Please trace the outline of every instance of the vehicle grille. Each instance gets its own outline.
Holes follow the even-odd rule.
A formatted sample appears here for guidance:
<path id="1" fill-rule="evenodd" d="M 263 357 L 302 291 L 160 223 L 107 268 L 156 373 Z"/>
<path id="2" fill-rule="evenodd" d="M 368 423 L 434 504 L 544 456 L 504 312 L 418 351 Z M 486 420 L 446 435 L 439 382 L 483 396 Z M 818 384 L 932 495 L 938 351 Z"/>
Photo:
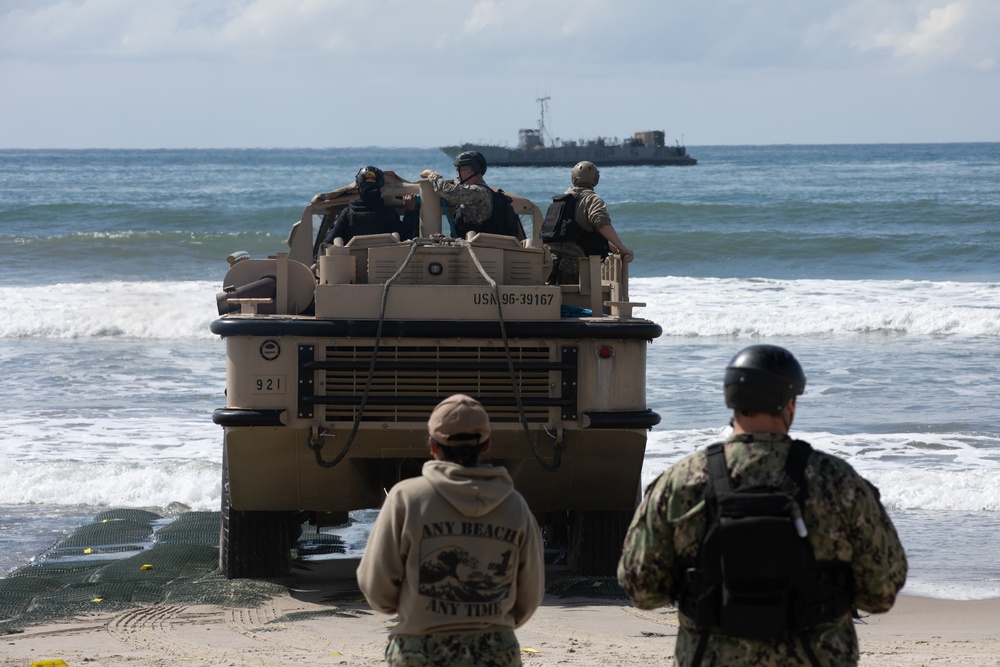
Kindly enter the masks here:
<path id="1" fill-rule="evenodd" d="M 482 401 L 494 422 L 516 422 L 520 420 L 506 353 L 502 346 L 472 344 L 449 346 L 379 346 L 373 378 L 368 383 L 373 345 L 330 345 L 313 350 L 313 346 L 300 346 L 300 416 L 312 417 L 313 406 L 322 406 L 321 416 L 326 421 L 354 421 L 367 390 L 363 421 L 424 422 L 436 403 L 453 393 L 465 393 Z M 532 422 L 548 422 L 575 415 L 576 391 L 576 348 L 571 346 L 556 347 L 510 344 L 510 352 L 526 418 Z M 310 394 L 308 386 L 311 380 L 315 390 Z"/>

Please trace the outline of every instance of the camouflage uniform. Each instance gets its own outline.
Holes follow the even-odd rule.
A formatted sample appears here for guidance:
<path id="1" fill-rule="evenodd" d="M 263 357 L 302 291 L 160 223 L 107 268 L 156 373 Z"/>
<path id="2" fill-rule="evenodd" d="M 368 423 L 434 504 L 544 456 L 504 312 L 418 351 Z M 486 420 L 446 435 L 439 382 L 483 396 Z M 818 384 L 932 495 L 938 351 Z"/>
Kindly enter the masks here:
<path id="1" fill-rule="evenodd" d="M 567 190 L 565 194 L 573 194 L 576 199 L 575 220 L 578 226 L 585 232 L 599 232 L 603 228 L 611 225 L 611 220 L 604 201 L 593 189 L 574 186 Z M 574 284 L 579 282 L 579 264 L 578 259 L 586 256 L 585 252 L 577 243 L 567 242 L 559 243 L 559 248 L 553 248 L 553 262 L 557 269 L 557 284 Z"/>
<path id="2" fill-rule="evenodd" d="M 385 654 L 386 663 L 393 667 L 514 667 L 522 665 L 519 644 L 513 631 L 499 631 L 485 633 L 420 636 L 406 635 L 394 635 L 390 637 Z"/>
<path id="3" fill-rule="evenodd" d="M 851 565 L 855 585 L 854 606 L 873 613 L 889 611 L 908 571 L 906 557 L 895 530 L 880 501 L 878 491 L 840 458 L 813 450 L 804 472 L 809 494 L 802 512 L 816 560 L 839 560 Z M 676 602 L 680 563 L 694 563 L 706 530 L 705 489 L 708 478 L 706 453 L 702 449 L 682 459 L 663 474 L 649 487 L 628 531 L 617 578 L 638 608 L 649 609 Z M 734 485 L 777 485 L 781 480 L 791 441 L 787 434 L 732 434 L 725 443 L 725 456 Z M 796 636 L 769 640 L 752 640 L 711 634 L 702 665 L 809 666 L 809 661 Z M 801 637 L 810 644 L 822 666 L 856 665 L 859 658 L 858 642 L 850 612 L 835 621 L 808 629 Z M 676 665 L 691 666 L 700 636 L 692 620 L 679 613 L 680 625 L 675 651 Z"/>
<path id="4" fill-rule="evenodd" d="M 439 194 L 452 205 L 464 207 L 463 215 L 467 224 L 478 225 L 491 218 L 493 203 L 493 197 L 492 192 L 484 181 L 471 185 L 466 185 L 448 181 L 442 176 L 436 172 L 432 172 L 427 178 L 435 192 Z"/>

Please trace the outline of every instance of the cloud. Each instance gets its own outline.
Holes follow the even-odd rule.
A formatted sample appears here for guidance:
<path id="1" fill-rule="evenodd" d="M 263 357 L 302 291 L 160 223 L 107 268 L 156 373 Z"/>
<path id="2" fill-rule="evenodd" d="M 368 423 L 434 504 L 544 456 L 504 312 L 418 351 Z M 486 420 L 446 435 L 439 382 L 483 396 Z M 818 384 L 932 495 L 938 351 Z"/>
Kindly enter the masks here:
<path id="1" fill-rule="evenodd" d="M 468 17 L 464 23 L 463 32 L 469 35 L 475 35 L 482 32 L 491 26 L 500 22 L 502 15 L 495 2 L 488 0 L 475 3 Z"/>
<path id="2" fill-rule="evenodd" d="M 0 52 L 27 57 L 55 53 L 97 56 L 132 57 L 195 56 L 214 53 L 221 54 L 312 52 L 322 49 L 324 35 L 337 29 L 338 10 L 344 14 L 339 24 L 350 25 L 360 12 L 357 3 L 350 4 L 354 9 L 340 10 L 346 2 L 310 0 L 230 0 L 222 2 L 206 2 L 199 0 L 148 0 L 140 3 L 129 0 L 39 0 L 35 2 L 18 2 L 15 8 L 0 9 Z"/>
<path id="3" fill-rule="evenodd" d="M 955 53 L 962 45 L 961 35 L 959 29 L 966 15 L 965 7 L 958 1 L 939 8 L 933 8 L 924 17 L 920 18 L 915 27 L 909 34 L 904 35 L 894 47 L 895 54 L 904 57 L 949 56 Z"/>
<path id="4" fill-rule="evenodd" d="M 338 56 L 347 64 L 365 61 L 400 65 L 463 54 L 491 70 L 560 72 L 560 68 L 584 66 L 620 77 L 622 66 L 696 64 L 740 69 L 869 63 L 883 59 L 983 69 L 998 59 L 995 33 L 1000 17 L 1000 2 L 993 0 L 775 0 L 764 2 L 729 0 L 664 2 L 648 0 L 480 0 L 474 2 L 387 0 L 379 3 L 327 0 L 6 0 L 0 11 L 0 56 L 45 59 L 61 55 L 134 58 L 260 55 L 273 58 Z"/>
<path id="5" fill-rule="evenodd" d="M 945 61 L 953 57 L 963 46 L 963 28 L 969 14 L 969 8 L 959 0 L 939 6 L 923 6 L 901 15 L 891 16 L 884 24 L 871 26 L 876 29 L 858 44 L 862 49 L 886 52 L 896 59 L 907 61 L 919 60 L 924 62 Z"/>
<path id="6" fill-rule="evenodd" d="M 871 58 L 872 62 L 942 70 L 953 69 L 982 70 L 995 66 L 1000 45 L 994 34 L 1000 25 L 1000 3 L 990 0 L 856 0 L 811 25 L 804 33 L 812 48 L 829 49 L 841 44 L 848 56 Z"/>
<path id="7" fill-rule="evenodd" d="M 862 129 L 880 141 L 907 116 L 909 136 L 941 136 L 941 127 L 963 129 L 962 138 L 996 136 L 996 123 L 981 110 L 997 109 L 1000 0 L 420 0 L 141 0 L 0 0 L 0 87 L 9 103 L 0 146 L 107 146 L 370 145 L 428 145 L 459 140 L 511 141 L 538 117 L 537 97 L 552 95 L 548 123 L 553 134 L 569 139 L 655 127 L 702 142 L 859 140 Z"/>

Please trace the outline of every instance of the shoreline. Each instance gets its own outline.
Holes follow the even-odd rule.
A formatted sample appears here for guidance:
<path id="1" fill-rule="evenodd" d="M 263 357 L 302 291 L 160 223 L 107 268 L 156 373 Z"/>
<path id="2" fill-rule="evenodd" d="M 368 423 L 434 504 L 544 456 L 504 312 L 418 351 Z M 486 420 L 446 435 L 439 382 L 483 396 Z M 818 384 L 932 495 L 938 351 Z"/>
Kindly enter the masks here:
<path id="1" fill-rule="evenodd" d="M 380 665 L 392 617 L 373 612 L 359 594 L 354 577 L 356 558 L 310 562 L 309 568 L 272 582 L 287 590 L 251 608 L 204 604 L 150 604 L 109 612 L 88 613 L 77 618 L 37 625 L 0 637 L 0 667 L 23 667 L 42 660 L 62 660 L 70 667 L 91 663 L 107 667 L 144 666 L 159 667 L 185 662 L 200 665 L 252 666 L 265 665 Z M 524 665 L 575 665 L 622 667 L 671 661 L 677 626 L 676 609 L 639 610 L 633 607 L 611 580 L 573 577 L 552 568 L 546 571 L 549 591 L 537 613 L 518 632 Z M 957 601 L 902 595 L 888 614 L 862 616 L 856 624 L 861 648 L 861 665 L 1000 665 L 1000 599 Z"/>

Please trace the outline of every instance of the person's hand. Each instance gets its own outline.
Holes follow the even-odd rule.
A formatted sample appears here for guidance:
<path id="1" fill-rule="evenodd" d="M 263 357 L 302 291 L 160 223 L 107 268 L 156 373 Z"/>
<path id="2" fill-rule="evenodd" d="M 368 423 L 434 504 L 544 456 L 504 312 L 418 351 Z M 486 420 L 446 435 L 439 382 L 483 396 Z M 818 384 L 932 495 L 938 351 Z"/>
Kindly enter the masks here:
<path id="1" fill-rule="evenodd" d="M 421 177 L 419 178 L 428 178 L 434 171 L 430 169 L 424 169 L 424 170 L 420 172 L 419 176 Z"/>
<path id="2" fill-rule="evenodd" d="M 626 248 L 620 249 L 620 254 L 623 260 L 624 261 L 629 262 L 633 261 L 634 257 L 634 253 L 630 250 Z"/>
<path id="3" fill-rule="evenodd" d="M 406 210 L 415 210 L 416 206 L 416 195 L 412 194 L 407 194 L 402 197 L 402 201 Z"/>

